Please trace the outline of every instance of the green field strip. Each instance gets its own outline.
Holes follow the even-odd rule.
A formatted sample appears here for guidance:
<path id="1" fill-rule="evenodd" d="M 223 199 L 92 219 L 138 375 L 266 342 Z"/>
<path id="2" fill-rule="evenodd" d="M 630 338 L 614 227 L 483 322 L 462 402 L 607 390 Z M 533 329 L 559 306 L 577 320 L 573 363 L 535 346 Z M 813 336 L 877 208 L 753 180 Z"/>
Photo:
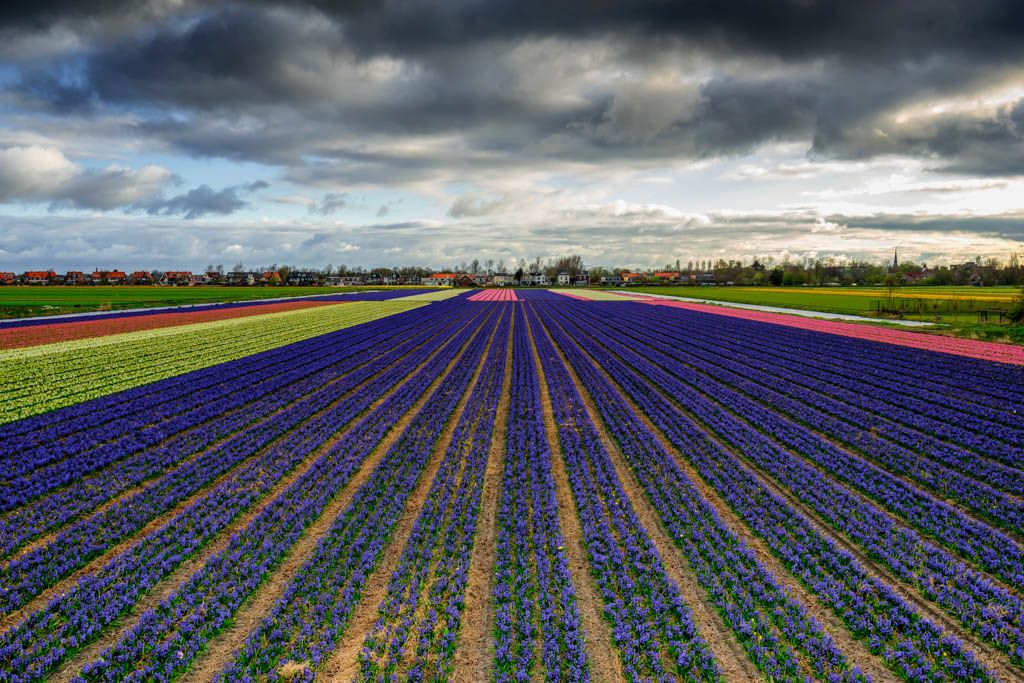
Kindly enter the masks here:
<path id="1" fill-rule="evenodd" d="M 243 357 L 422 306 L 422 302 L 383 301 L 379 302 L 357 302 L 113 335 L 11 350 L 0 351 L 0 391 L 5 398 L 0 403 L 0 423 L 4 423 Z"/>
<path id="2" fill-rule="evenodd" d="M 466 289 L 448 289 L 441 290 L 394 299 L 391 301 L 414 301 L 423 302 L 440 301 L 456 297 L 466 292 Z"/>

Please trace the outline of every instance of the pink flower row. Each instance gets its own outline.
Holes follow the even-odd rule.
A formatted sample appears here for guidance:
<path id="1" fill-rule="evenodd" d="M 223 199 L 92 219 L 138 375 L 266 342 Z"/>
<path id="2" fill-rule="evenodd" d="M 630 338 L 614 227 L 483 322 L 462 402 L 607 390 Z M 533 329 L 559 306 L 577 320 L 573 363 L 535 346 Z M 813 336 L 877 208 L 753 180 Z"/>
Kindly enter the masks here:
<path id="1" fill-rule="evenodd" d="M 468 297 L 468 301 L 481 302 L 511 302 L 520 301 L 520 298 L 513 289 L 485 289 Z"/>

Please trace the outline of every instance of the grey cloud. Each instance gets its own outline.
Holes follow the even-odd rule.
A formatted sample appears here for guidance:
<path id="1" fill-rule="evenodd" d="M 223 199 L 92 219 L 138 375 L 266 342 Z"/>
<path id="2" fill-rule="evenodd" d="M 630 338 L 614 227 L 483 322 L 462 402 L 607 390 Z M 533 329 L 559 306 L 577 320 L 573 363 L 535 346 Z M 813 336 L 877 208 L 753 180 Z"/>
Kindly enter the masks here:
<path id="1" fill-rule="evenodd" d="M 322 216 L 326 216 L 334 213 L 348 206 L 347 195 L 342 193 L 326 193 L 319 203 L 311 204 L 308 209 L 310 213 Z"/>
<path id="2" fill-rule="evenodd" d="M 217 191 L 204 184 L 185 193 L 166 199 L 156 199 L 136 204 L 136 208 L 150 215 L 180 215 L 187 219 L 195 219 L 209 214 L 228 215 L 247 206 L 247 202 L 238 196 L 239 186 L 227 187 Z"/>
<path id="3" fill-rule="evenodd" d="M 203 217 L 188 222 L 156 216 L 142 221 L 132 216 L 111 215 L 101 218 L 52 215 L 40 217 L 3 216 L 5 230 L 0 269 L 19 270 L 36 267 L 41 263 L 58 268 L 92 267 L 95 259 L 127 268 L 199 268 L 222 254 L 256 264 L 280 262 L 322 266 L 329 262 L 363 266 L 425 264 L 437 266 L 479 257 L 512 258 L 582 253 L 589 264 L 655 267 L 675 258 L 706 258 L 708 254 L 725 253 L 734 258 L 784 254 L 843 255 L 858 258 L 891 258 L 892 245 L 901 245 L 901 255 L 926 254 L 930 264 L 937 254 L 956 260 L 1008 249 L 1020 238 L 1024 217 L 1020 212 L 988 216 L 878 214 L 859 216 L 824 216 L 812 211 L 710 215 L 705 222 L 654 215 L 638 222 L 635 216 L 552 216 L 536 224 L 523 225 L 485 218 L 478 222 L 438 224 L 419 222 L 346 226 L 314 226 L 292 223 L 265 225 L 258 222 L 207 222 Z M 950 231 L 973 237 L 969 245 L 952 252 L 943 245 Z M 815 232 L 826 220 L 838 226 L 828 233 Z"/>
<path id="4" fill-rule="evenodd" d="M 302 4 L 207 2 L 202 8 L 157 2 L 142 5 L 139 31 L 97 36 L 85 47 L 62 58 L 24 66 L 14 91 L 20 106 L 58 116 L 91 117 L 108 110 L 132 112 L 128 133 L 203 159 L 215 157 L 278 165 L 291 182 L 328 188 L 412 183 L 444 177 L 471 178 L 482 170 L 519 169 L 564 162 L 595 165 L 742 155 L 774 141 L 803 141 L 814 158 L 854 159 L 889 154 L 938 159 L 938 170 L 995 175 L 1021 172 L 1020 115 L 1016 109 L 993 121 L 951 120 L 928 129 L 890 132 L 888 141 L 874 135 L 884 117 L 902 104 L 956 92 L 1019 66 L 1024 58 L 1024 5 L 998 0 L 825 2 L 743 0 L 736 2 L 646 0 L 628 3 L 583 1 L 510 3 L 480 0 L 441 4 L 422 1 L 310 2 Z M 47 2 L 0 10 L 0 26 L 50 26 L 61 14 L 65 3 Z M 88 3 L 68 13 L 70 20 L 100 23 L 126 11 L 123 3 Z M 417 153 L 371 142 L 445 140 L 449 146 Z"/>

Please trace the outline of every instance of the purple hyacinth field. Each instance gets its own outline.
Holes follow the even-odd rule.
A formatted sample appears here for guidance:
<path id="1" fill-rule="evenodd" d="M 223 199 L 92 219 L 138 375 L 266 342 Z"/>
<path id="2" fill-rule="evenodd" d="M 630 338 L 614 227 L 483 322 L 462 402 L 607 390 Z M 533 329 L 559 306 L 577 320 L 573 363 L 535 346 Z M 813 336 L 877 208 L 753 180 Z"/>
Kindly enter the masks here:
<path id="1" fill-rule="evenodd" d="M 0 424 L 0 683 L 39 681 L 793 681 L 1024 681 L 1024 366 L 638 300 L 587 300 L 544 290 L 517 290 L 511 297 L 454 296 L 123 390 Z"/>

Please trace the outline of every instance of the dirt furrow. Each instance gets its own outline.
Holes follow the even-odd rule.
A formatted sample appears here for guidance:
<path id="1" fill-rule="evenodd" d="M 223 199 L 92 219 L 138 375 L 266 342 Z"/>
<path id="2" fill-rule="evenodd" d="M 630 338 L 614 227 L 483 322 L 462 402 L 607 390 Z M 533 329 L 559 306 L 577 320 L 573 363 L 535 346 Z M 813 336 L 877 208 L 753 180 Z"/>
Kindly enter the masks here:
<path id="1" fill-rule="evenodd" d="M 346 485 L 341 488 L 317 519 L 305 529 L 297 541 L 256 592 L 247 599 L 235 615 L 230 625 L 208 644 L 181 678 L 182 683 L 210 681 L 225 667 L 250 634 L 272 610 L 275 604 L 283 595 L 294 575 L 311 556 L 318 542 L 329 533 L 335 519 L 351 502 L 354 495 L 370 476 L 380 461 L 422 409 L 443 379 L 465 353 L 471 341 L 484 325 L 483 321 L 463 341 L 462 348 L 401 419 L 395 422 L 384 438 L 361 465 Z"/>
<path id="2" fill-rule="evenodd" d="M 496 422 L 486 468 L 476 532 L 469 567 L 461 632 L 458 639 L 454 657 L 455 667 L 453 678 L 454 683 L 474 683 L 491 679 L 494 659 L 494 605 L 492 599 L 498 528 L 498 507 L 505 463 L 504 456 L 507 440 L 510 393 L 509 387 L 512 376 L 512 342 L 507 345 L 503 384 L 495 418 Z M 513 316 L 509 330 L 509 340 L 513 339 L 515 320 Z"/>
<path id="3" fill-rule="evenodd" d="M 562 351 L 545 327 L 541 332 L 546 334 L 579 390 L 589 417 L 597 430 L 601 443 L 608 452 L 618 477 L 626 492 L 630 502 L 655 545 L 669 576 L 676 584 L 684 601 L 691 609 L 695 623 L 709 644 L 716 660 L 721 666 L 725 680 L 740 683 L 763 678 L 732 631 L 722 618 L 715 606 L 708 601 L 704 589 L 700 586 L 687 562 L 683 557 L 645 493 L 614 438 L 609 434 L 591 395 Z"/>
<path id="4" fill-rule="evenodd" d="M 615 647 L 608 621 L 604 617 L 604 609 L 598 588 L 590 572 L 583 532 L 571 491 L 546 379 L 529 320 L 523 316 L 529 335 L 531 350 L 538 375 L 546 434 L 552 455 L 552 473 L 556 486 L 560 530 L 565 542 L 582 625 L 585 633 L 591 679 L 597 683 L 626 680 L 618 654 Z"/>
<path id="5" fill-rule="evenodd" d="M 344 431 L 340 431 L 323 444 L 282 480 L 256 505 L 215 535 L 210 543 L 163 579 L 126 614 L 115 622 L 115 626 L 94 643 L 86 647 L 62 666 L 54 677 L 55 681 L 70 681 L 84 664 L 94 660 L 107 648 L 115 644 L 138 623 L 140 617 L 148 610 L 157 606 L 193 574 L 204 566 L 208 559 L 225 548 L 234 534 L 245 529 L 252 521 L 284 491 L 315 464 L 317 459 L 332 448 L 344 435 Z M 404 380 L 374 401 L 367 410 L 354 418 L 349 424 L 353 424 L 366 415 L 372 414 L 384 401 L 426 366 L 441 349 L 439 347 L 411 371 Z M 70 578 L 59 584 L 59 593 L 50 592 L 50 598 L 73 587 L 74 581 Z M 96 568 L 96 562 L 76 574 L 75 579 Z M 21 610 L 21 618 L 31 613 L 30 609 L 40 598 Z M 405 419 L 411 420 L 408 413 Z M 374 459 L 375 452 L 369 458 Z"/>
<path id="6" fill-rule="evenodd" d="M 379 607 L 386 598 L 390 579 L 410 538 L 414 524 L 428 495 L 446 450 L 451 443 L 456 428 L 465 411 L 469 399 L 482 371 L 498 328 L 496 323 L 479 361 L 436 445 L 411 497 L 406 506 L 378 564 L 369 575 L 343 634 L 319 676 L 319 680 L 348 683 L 357 678 L 360 669 L 358 657 L 364 642 L 379 615 Z"/>

